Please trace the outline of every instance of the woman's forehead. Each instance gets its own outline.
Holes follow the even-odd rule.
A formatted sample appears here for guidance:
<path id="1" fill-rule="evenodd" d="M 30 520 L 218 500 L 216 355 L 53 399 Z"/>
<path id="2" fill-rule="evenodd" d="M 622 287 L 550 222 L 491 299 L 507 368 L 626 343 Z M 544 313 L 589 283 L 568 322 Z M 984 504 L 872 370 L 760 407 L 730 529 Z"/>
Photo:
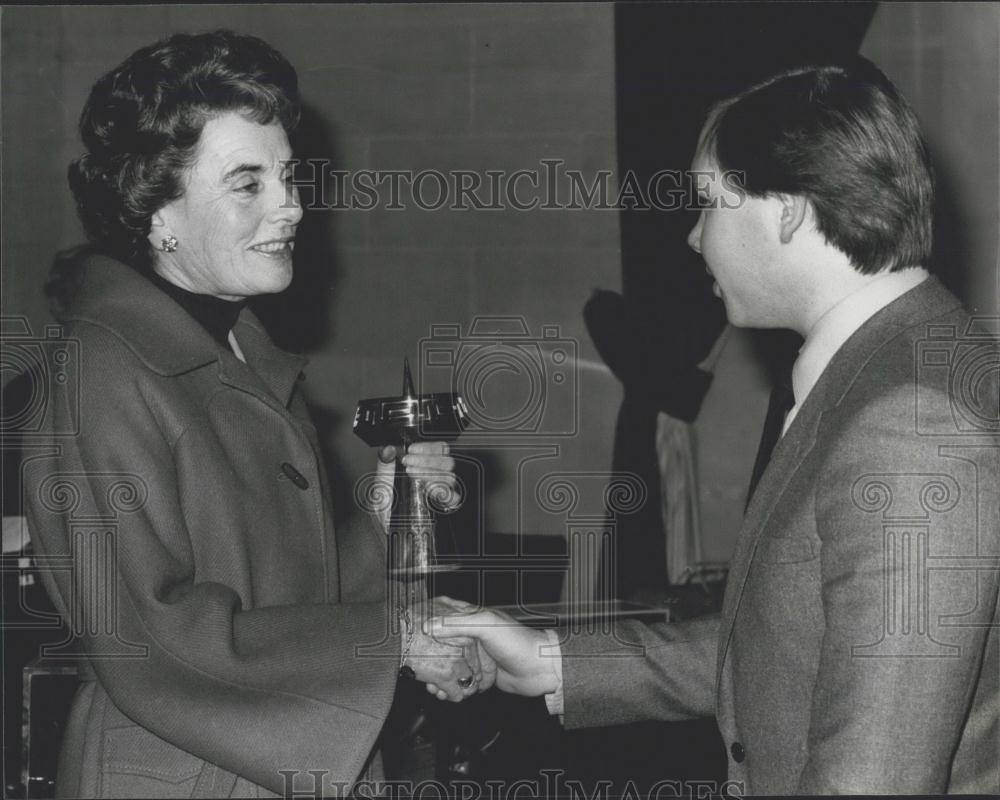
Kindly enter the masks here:
<path id="1" fill-rule="evenodd" d="M 198 144 L 193 171 L 200 172 L 205 170 L 222 174 L 241 165 L 255 166 L 267 170 L 280 166 L 280 162 L 291 158 L 291 149 L 284 129 L 277 121 L 263 125 L 234 112 L 230 112 L 210 119 L 204 125 Z"/>

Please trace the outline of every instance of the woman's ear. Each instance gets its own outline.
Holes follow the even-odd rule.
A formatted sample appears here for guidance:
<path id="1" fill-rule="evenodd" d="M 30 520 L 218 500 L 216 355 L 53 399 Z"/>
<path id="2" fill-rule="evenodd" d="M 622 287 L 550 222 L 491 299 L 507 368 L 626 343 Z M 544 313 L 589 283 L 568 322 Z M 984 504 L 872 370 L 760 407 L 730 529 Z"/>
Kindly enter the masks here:
<path id="1" fill-rule="evenodd" d="M 160 244 L 163 238 L 169 234 L 162 210 L 159 210 L 152 215 L 150 222 L 150 231 L 147 237 L 148 241 L 154 249 L 160 249 Z"/>
<path id="2" fill-rule="evenodd" d="M 781 202 L 781 214 L 779 232 L 780 241 L 784 244 L 790 243 L 794 234 L 799 230 L 806 218 L 809 207 L 808 201 L 803 195 L 780 194 L 779 198 Z"/>

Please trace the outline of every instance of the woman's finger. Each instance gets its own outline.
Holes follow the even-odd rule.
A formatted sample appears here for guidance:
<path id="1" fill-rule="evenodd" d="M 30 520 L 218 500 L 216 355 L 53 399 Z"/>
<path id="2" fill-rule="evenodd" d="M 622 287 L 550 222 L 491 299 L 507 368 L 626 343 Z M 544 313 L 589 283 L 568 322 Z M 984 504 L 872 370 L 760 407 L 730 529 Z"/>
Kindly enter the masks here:
<path id="1" fill-rule="evenodd" d="M 408 449 L 408 453 L 419 455 L 447 455 L 450 451 L 448 443 L 441 441 L 435 441 L 431 442 L 416 442 L 410 445 Z"/>
<path id="2" fill-rule="evenodd" d="M 421 455 L 407 454 L 401 459 L 408 472 L 416 474 L 422 472 L 432 474 L 439 473 L 453 475 L 455 465 L 455 461 L 452 457 L 443 455 Z"/>

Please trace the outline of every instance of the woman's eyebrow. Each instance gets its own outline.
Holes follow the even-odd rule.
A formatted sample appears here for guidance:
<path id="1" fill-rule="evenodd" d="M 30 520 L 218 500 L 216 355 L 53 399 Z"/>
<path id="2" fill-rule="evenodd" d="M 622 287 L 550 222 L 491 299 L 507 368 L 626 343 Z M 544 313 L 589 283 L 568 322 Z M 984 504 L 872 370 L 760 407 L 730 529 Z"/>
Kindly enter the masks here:
<path id="1" fill-rule="evenodd" d="M 263 165 L 250 163 L 242 163 L 225 172 L 222 177 L 223 182 L 225 182 L 237 175 L 245 172 L 257 174 L 264 171 Z"/>

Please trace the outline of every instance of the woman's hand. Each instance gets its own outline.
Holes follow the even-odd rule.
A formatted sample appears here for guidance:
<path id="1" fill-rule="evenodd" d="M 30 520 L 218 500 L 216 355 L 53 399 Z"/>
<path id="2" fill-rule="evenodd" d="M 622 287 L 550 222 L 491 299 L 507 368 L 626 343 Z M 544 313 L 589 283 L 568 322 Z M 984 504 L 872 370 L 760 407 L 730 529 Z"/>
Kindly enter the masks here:
<path id="1" fill-rule="evenodd" d="M 434 510 L 448 512 L 459 508 L 463 499 L 458 487 L 458 481 L 454 473 L 455 461 L 451 456 L 447 442 L 417 442 L 410 445 L 401 462 L 408 476 L 420 479 L 424 482 L 428 502 Z M 389 445 L 382 448 L 378 454 L 377 476 L 387 487 L 390 496 L 399 452 L 397 447 Z M 386 507 L 377 511 L 384 528 L 388 531 L 390 509 Z"/>

